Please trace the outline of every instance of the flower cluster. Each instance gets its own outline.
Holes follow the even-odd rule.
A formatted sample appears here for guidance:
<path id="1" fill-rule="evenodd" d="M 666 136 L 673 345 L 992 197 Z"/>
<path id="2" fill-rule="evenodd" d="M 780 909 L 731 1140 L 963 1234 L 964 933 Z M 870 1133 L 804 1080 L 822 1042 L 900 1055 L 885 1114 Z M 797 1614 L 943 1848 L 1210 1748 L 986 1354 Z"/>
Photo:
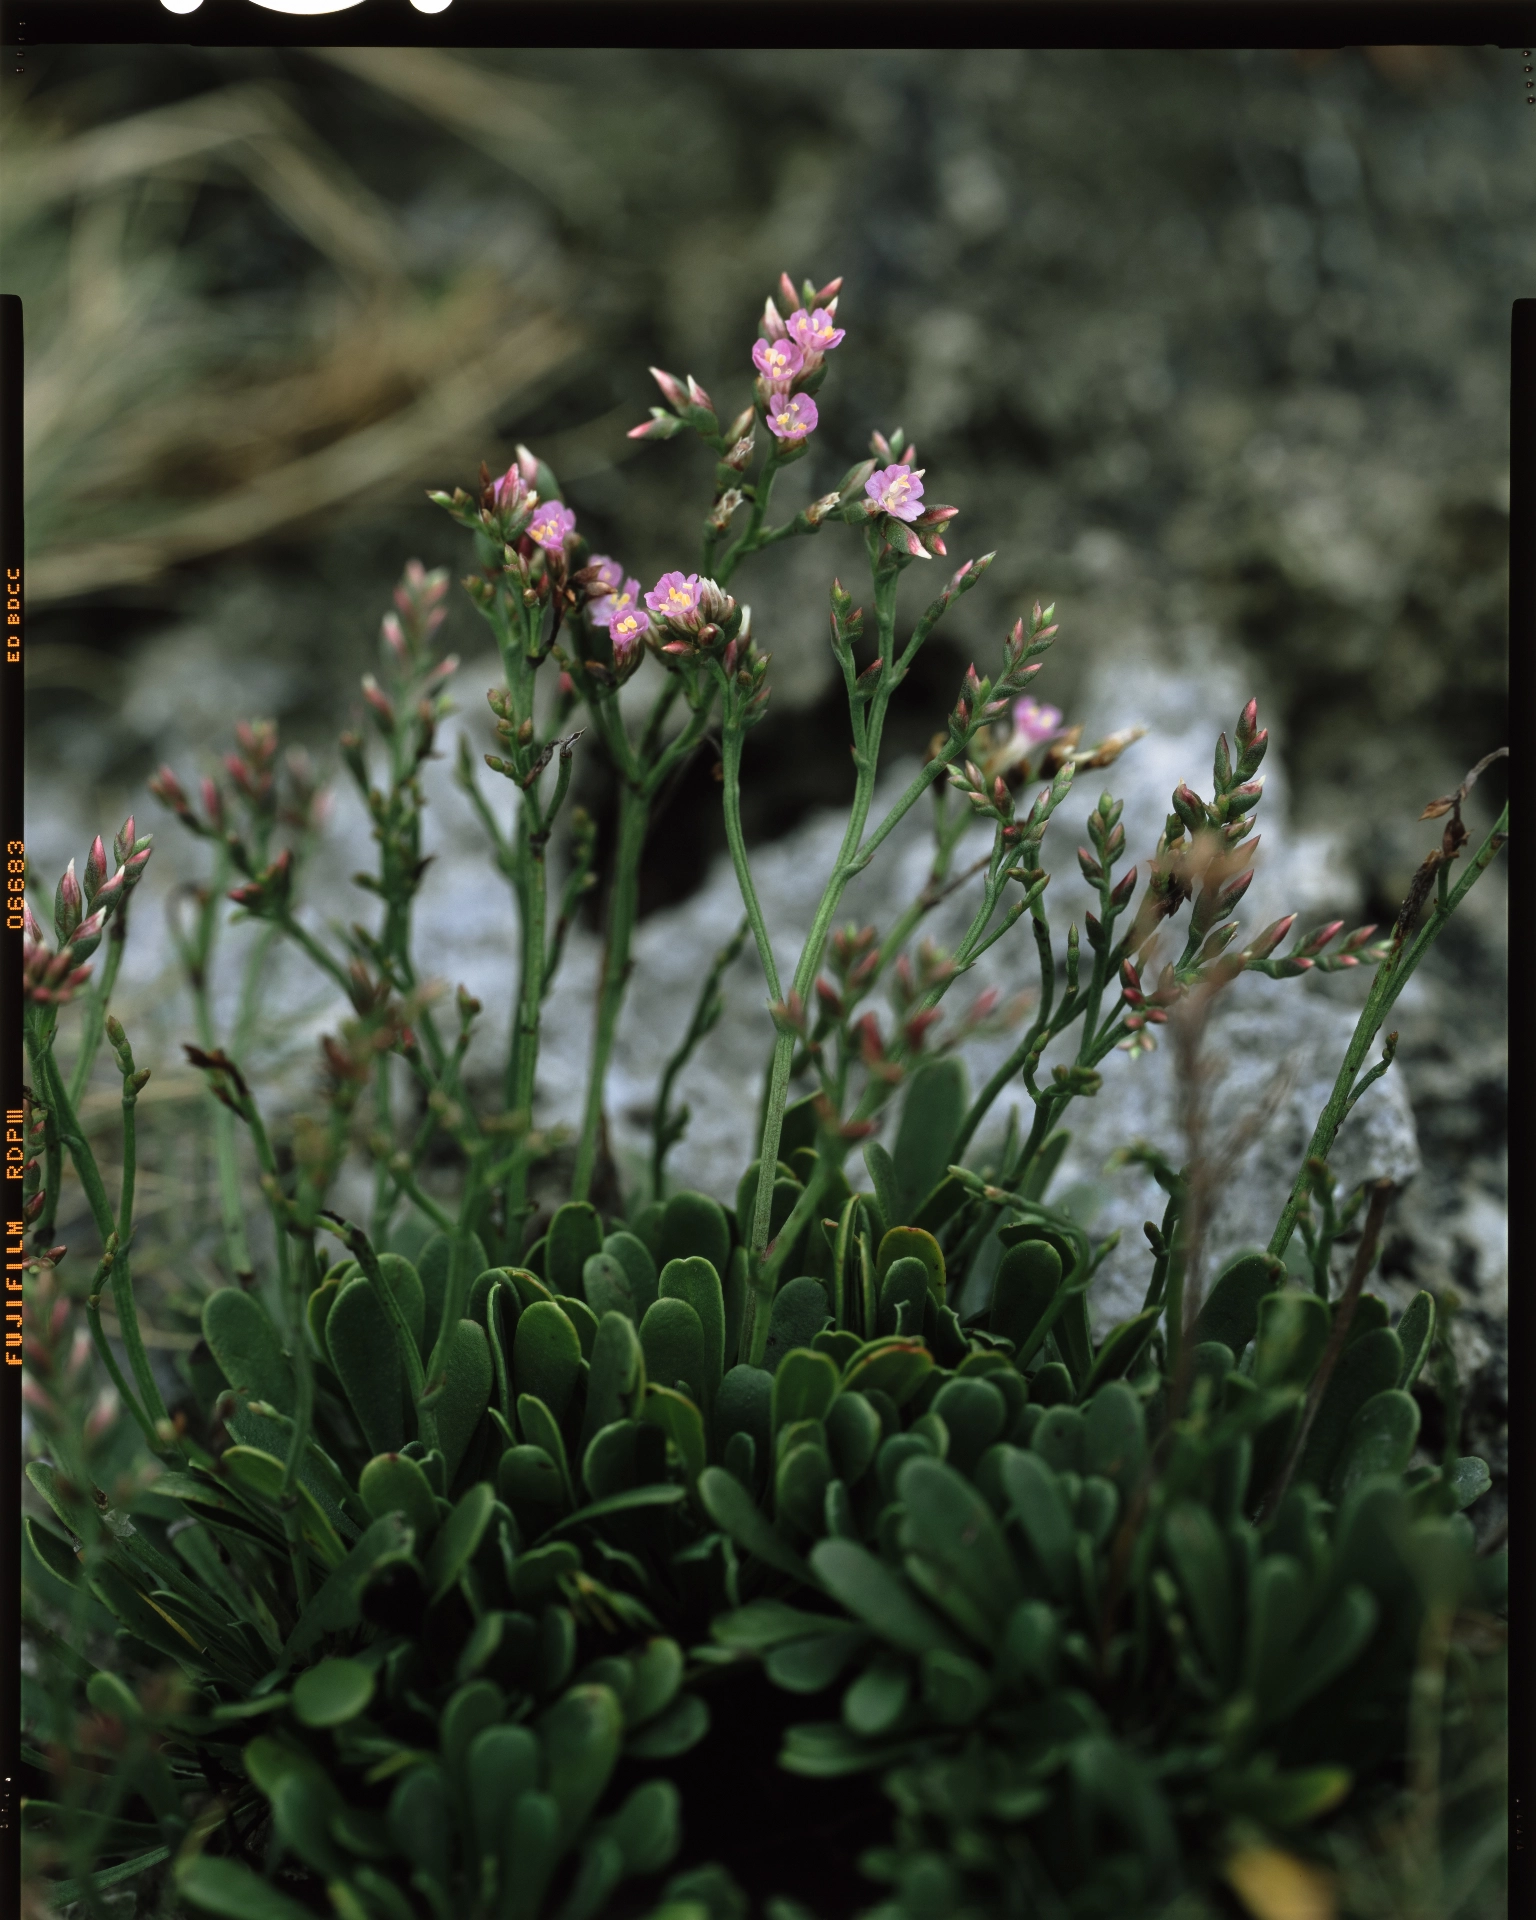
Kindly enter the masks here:
<path id="1" fill-rule="evenodd" d="M 908 445 L 900 428 L 888 438 L 876 431 L 871 437 L 870 449 L 875 458 L 863 469 L 864 511 L 869 518 L 883 520 L 881 531 L 888 545 L 912 558 L 928 559 L 947 552 L 941 529 L 958 515 L 958 507 L 927 504 L 924 499 L 924 468 L 917 465 L 917 448 Z"/>
<path id="2" fill-rule="evenodd" d="M 138 882 L 152 850 L 152 835 L 136 839 L 134 818 L 130 816 L 113 842 L 117 867 L 109 879 L 106 850 L 98 834 L 87 857 L 83 887 L 72 858 L 56 890 L 54 912 L 55 948 L 51 948 L 29 903 L 23 907 L 23 972 L 25 997 L 33 1004 L 63 1006 L 92 972 L 87 962 L 100 944 L 109 920 L 126 908 L 127 899 Z"/>
<path id="3" fill-rule="evenodd" d="M 811 393 L 827 353 L 838 347 L 846 333 L 834 323 L 841 277 L 818 290 L 806 284 L 801 305 L 787 275 L 781 275 L 781 296 L 792 310 L 786 319 L 771 295 L 767 300 L 752 358 L 758 373 L 757 400 L 770 433 L 788 445 L 803 443 L 818 425 L 818 410 Z"/>

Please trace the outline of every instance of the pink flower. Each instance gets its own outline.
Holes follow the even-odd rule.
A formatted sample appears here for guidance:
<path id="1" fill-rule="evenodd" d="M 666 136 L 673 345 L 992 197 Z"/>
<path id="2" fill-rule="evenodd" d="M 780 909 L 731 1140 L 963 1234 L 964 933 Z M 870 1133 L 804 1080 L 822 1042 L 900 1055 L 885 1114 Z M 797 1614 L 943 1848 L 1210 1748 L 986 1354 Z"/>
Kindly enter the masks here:
<path id="1" fill-rule="evenodd" d="M 1053 738 L 1060 730 L 1063 716 L 1061 711 L 1053 706 L 1041 704 L 1030 696 L 1015 702 L 1012 709 L 1013 737 L 1015 742 L 1032 747 Z"/>
<path id="2" fill-rule="evenodd" d="M 703 585 L 698 574 L 683 575 L 679 570 L 664 574 L 658 581 L 656 587 L 645 595 L 646 606 L 654 613 L 667 620 L 684 621 L 697 610 Z"/>
<path id="3" fill-rule="evenodd" d="M 770 400 L 767 421 L 770 431 L 779 439 L 791 442 L 803 440 L 817 427 L 819 415 L 815 403 L 808 395 L 801 394 L 796 396 L 774 395 Z"/>
<path id="4" fill-rule="evenodd" d="M 648 615 L 639 607 L 632 607 L 616 614 L 609 625 L 609 630 L 615 665 L 621 667 L 627 665 L 642 644 L 644 635 L 651 625 Z"/>
<path id="5" fill-rule="evenodd" d="M 614 593 L 624 582 L 623 566 L 607 555 L 592 555 L 587 565 L 592 577 L 587 591 L 594 600 Z"/>
<path id="6" fill-rule="evenodd" d="M 775 341 L 760 339 L 753 345 L 752 356 L 754 363 L 771 387 L 785 386 L 804 367 L 804 355 L 800 346 L 788 339 Z"/>
<path id="7" fill-rule="evenodd" d="M 788 334 L 806 353 L 823 353 L 836 347 L 845 338 L 845 330 L 836 327 L 831 312 L 818 306 L 811 313 L 802 308 L 791 314 L 786 324 Z"/>
<path id="8" fill-rule="evenodd" d="M 633 612 L 639 607 L 640 587 L 637 579 L 629 577 L 613 590 L 592 601 L 588 608 L 589 618 L 595 626 L 612 628 L 617 618 L 628 612 Z"/>
<path id="9" fill-rule="evenodd" d="M 877 471 L 865 483 L 866 494 L 880 510 L 904 522 L 913 522 L 923 511 L 923 469 L 913 470 L 908 464 L 894 464 Z"/>
<path id="10" fill-rule="evenodd" d="M 538 509 L 528 525 L 527 532 L 536 544 L 548 551 L 557 553 L 563 551 L 565 541 L 575 528 L 576 517 L 574 512 L 558 501 L 552 501 Z"/>

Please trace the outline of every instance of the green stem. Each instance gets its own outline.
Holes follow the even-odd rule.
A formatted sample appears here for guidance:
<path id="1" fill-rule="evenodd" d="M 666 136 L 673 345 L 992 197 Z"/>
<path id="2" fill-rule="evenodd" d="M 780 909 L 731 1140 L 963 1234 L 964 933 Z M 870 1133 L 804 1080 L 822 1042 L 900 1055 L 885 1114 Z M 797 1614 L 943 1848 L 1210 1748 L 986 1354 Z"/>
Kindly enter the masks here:
<path id="1" fill-rule="evenodd" d="M 547 868 L 543 841 L 535 824 L 535 800 L 531 793 L 522 794 L 517 821 L 514 884 L 519 909 L 519 977 L 512 1038 L 503 1090 L 505 1111 L 526 1116 L 531 1125 L 545 983 L 545 929 L 547 913 Z M 515 1256 L 520 1240 L 521 1223 L 526 1212 L 527 1156 L 516 1155 L 504 1188 L 504 1222 L 510 1252 Z"/>
<path id="2" fill-rule="evenodd" d="M 126 897 L 112 921 L 108 937 L 108 949 L 101 977 L 87 1003 L 80 1051 L 69 1086 L 71 1103 L 77 1108 L 86 1088 L 102 1036 L 111 996 L 126 948 L 128 901 Z"/>
<path id="3" fill-rule="evenodd" d="M 596 1167 L 606 1074 L 631 965 L 631 945 L 638 904 L 640 864 L 649 818 L 649 797 L 641 787 L 627 783 L 621 789 L 617 840 L 587 1090 L 572 1186 L 572 1200 L 586 1200 Z"/>
<path id="4" fill-rule="evenodd" d="M 1508 838 L 1508 803 L 1454 889 L 1438 902 L 1412 943 L 1397 946 L 1380 964 L 1343 1061 L 1303 1157 L 1303 1164 L 1267 1249 L 1278 1258 L 1283 1256 L 1311 1187 L 1306 1161 L 1326 1160 L 1348 1108 L 1355 1080 L 1385 1019 L 1421 959 Z"/>

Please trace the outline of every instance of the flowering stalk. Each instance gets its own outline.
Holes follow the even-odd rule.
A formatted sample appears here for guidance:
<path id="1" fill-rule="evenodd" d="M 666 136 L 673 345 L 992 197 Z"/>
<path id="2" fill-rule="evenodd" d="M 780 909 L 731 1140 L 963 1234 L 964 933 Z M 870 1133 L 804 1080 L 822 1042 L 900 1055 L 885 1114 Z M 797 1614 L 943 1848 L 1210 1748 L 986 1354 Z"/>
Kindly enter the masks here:
<path id="1" fill-rule="evenodd" d="M 1465 897 L 1507 841 L 1509 812 L 1507 802 L 1453 890 L 1448 884 L 1449 866 L 1469 839 L 1460 819 L 1460 804 L 1486 759 L 1451 800 L 1431 803 L 1423 818 L 1451 812 L 1440 848 L 1433 851 L 1421 867 L 1400 914 L 1389 951 L 1380 962 L 1344 1058 L 1308 1144 L 1303 1164 L 1269 1243 L 1269 1252 L 1282 1258 L 1311 1189 L 1310 1161 L 1326 1160 L 1355 1093 L 1355 1084 L 1378 1032 L 1408 980 Z M 1431 884 L 1438 882 L 1438 897 L 1426 921 L 1415 931 L 1414 923 Z"/>
<path id="2" fill-rule="evenodd" d="M 733 861 L 769 989 L 778 1004 L 804 1005 L 809 999 L 828 936 L 846 886 L 927 790 L 964 753 L 974 735 L 997 711 L 989 686 L 971 671 L 950 724 L 950 737 L 867 838 L 865 831 L 874 795 L 883 727 L 889 703 L 916 653 L 953 599 L 975 584 L 992 557 L 962 567 L 939 598 L 925 612 L 899 655 L 895 635 L 895 602 L 900 573 L 908 559 L 871 527 L 867 536 L 874 594 L 876 661 L 864 674 L 855 673 L 852 641 L 859 628 L 847 594 L 833 588 L 833 643 L 848 687 L 856 787 L 842 841 L 802 950 L 787 1003 L 780 994 L 740 826 L 739 801 L 740 735 L 754 714 L 745 699 L 727 699 L 722 730 L 731 756 L 723 759 L 727 830 Z M 772 1057 L 759 1158 L 761 1167 L 748 1252 L 756 1264 L 742 1346 L 752 1364 L 759 1364 L 765 1346 L 774 1273 L 761 1263 L 768 1239 L 772 1188 L 796 1039 L 792 1025 L 781 1022 Z M 1027 648 L 1020 632 L 1010 650 L 1004 686 L 1034 670 L 1030 656 L 1050 643 Z M 796 1204 L 808 1212 L 816 1197 L 810 1187 Z M 793 1241 L 787 1225 L 779 1240 L 786 1249 Z"/>

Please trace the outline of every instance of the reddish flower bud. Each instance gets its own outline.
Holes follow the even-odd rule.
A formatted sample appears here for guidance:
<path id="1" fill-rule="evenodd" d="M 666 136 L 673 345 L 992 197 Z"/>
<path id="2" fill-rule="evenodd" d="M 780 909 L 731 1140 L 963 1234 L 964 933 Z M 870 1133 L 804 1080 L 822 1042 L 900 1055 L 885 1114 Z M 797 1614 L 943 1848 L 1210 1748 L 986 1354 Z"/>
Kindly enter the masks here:
<path id="1" fill-rule="evenodd" d="M 675 377 L 661 369 L 653 366 L 649 370 L 669 405 L 680 412 L 690 403 L 687 389 Z"/>
<path id="2" fill-rule="evenodd" d="M 1116 883 L 1110 894 L 1111 907 L 1121 908 L 1130 900 L 1135 888 L 1138 869 L 1133 865 Z"/>
<path id="3" fill-rule="evenodd" d="M 96 835 L 87 858 L 84 876 L 84 890 L 87 907 L 93 906 L 97 894 L 107 877 L 107 866 L 105 849 L 101 836 Z"/>
<path id="4" fill-rule="evenodd" d="M 83 906 L 83 895 L 75 873 L 75 864 L 72 858 L 56 890 L 54 921 L 56 936 L 62 944 L 67 942 L 81 922 Z"/>

